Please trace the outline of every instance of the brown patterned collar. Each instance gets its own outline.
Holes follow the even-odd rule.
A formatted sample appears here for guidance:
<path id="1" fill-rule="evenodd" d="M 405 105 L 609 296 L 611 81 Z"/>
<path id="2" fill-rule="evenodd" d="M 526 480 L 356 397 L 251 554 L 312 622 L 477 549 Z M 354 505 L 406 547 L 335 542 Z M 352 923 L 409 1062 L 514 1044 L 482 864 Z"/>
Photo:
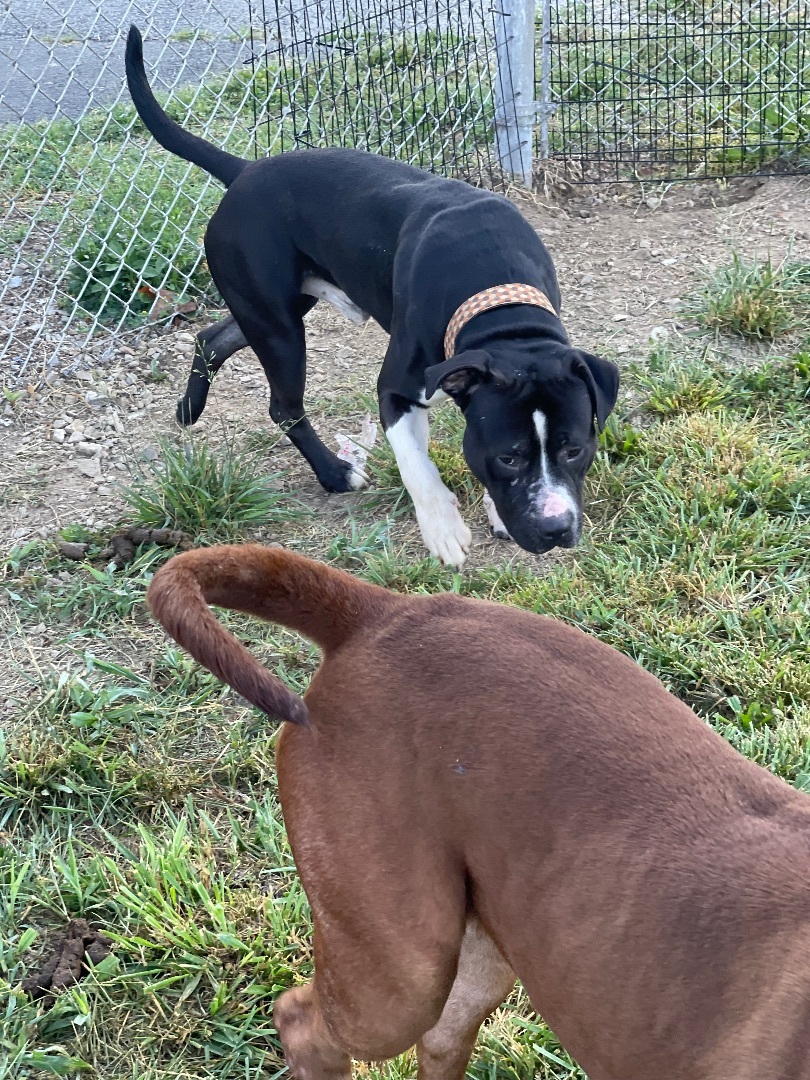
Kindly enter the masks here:
<path id="1" fill-rule="evenodd" d="M 493 287 L 477 293 L 462 303 L 455 312 L 448 324 L 444 339 L 444 348 L 446 360 L 454 355 L 456 339 L 463 326 L 475 316 L 483 312 L 497 307 L 518 304 L 526 304 L 543 308 L 557 316 L 556 310 L 546 295 L 534 287 L 517 283 L 511 283 Z"/>

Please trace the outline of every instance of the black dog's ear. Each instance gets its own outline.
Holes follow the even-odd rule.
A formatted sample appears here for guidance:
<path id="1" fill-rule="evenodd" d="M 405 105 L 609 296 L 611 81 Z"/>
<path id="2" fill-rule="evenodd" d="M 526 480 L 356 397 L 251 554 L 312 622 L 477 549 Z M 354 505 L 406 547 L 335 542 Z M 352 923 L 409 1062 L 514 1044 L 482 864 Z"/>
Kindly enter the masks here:
<path id="1" fill-rule="evenodd" d="M 454 399 L 468 394 L 484 381 L 492 376 L 491 357 L 483 350 L 469 350 L 461 353 L 439 364 L 427 368 L 425 372 L 425 397 L 429 400 L 439 388 Z"/>
<path id="2" fill-rule="evenodd" d="M 603 431 L 607 419 L 617 400 L 619 385 L 619 369 L 614 363 L 578 349 L 574 367 L 575 372 L 582 377 L 586 384 L 591 400 L 599 432 Z"/>

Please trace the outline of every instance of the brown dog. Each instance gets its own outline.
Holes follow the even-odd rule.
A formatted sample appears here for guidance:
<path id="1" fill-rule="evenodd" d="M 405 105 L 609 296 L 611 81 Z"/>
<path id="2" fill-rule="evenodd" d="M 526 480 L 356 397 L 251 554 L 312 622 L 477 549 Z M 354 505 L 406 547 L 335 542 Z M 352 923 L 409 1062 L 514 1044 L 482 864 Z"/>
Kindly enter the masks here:
<path id="1" fill-rule="evenodd" d="M 481 1021 L 507 996 L 517 975 L 547 1022 L 593 1080 L 810 1080 L 810 799 L 740 755 L 634 662 L 571 626 L 514 609 L 452 595 L 402 597 L 281 549 L 242 545 L 178 554 L 154 578 L 147 598 L 156 617 L 192 655 L 268 715 L 287 721 L 277 748 L 279 791 L 293 852 L 313 912 L 316 973 L 312 984 L 283 993 L 273 1012 L 290 1071 L 302 1080 L 338 1080 L 351 1076 L 350 1059 L 385 1060 L 417 1043 L 420 1080 L 462 1079 Z M 323 648 L 324 660 L 302 702 L 215 620 L 208 603 L 247 612 L 298 630 Z"/>

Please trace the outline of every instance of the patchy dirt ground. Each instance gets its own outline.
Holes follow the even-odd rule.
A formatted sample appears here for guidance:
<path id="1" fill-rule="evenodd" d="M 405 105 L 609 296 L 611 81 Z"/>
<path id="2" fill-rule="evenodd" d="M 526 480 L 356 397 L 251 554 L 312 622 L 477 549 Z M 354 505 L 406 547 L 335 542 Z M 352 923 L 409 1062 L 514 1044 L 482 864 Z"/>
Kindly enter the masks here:
<path id="1" fill-rule="evenodd" d="M 565 323 L 575 344 L 616 357 L 621 365 L 647 356 L 651 334 L 667 333 L 673 340 L 690 331 L 680 313 L 683 298 L 697 287 L 701 272 L 728 262 L 732 255 L 810 258 L 810 179 L 771 178 L 707 185 L 678 186 L 649 195 L 629 187 L 590 192 L 580 189 L 542 199 L 517 196 L 520 207 L 553 253 L 562 285 Z M 112 342 L 107 335 L 83 350 L 89 367 L 46 383 L 34 378 L 16 402 L 5 404 L 0 432 L 0 541 L 4 550 L 35 537 L 48 537 L 70 523 L 103 530 L 126 517 L 116 485 L 126 479 L 131 461 L 154 455 L 157 438 L 175 432 L 174 406 L 188 376 L 195 325 L 180 329 L 148 332 L 139 343 Z M 205 415 L 196 427 L 217 436 L 229 431 L 241 439 L 248 433 L 267 433 L 268 471 L 279 474 L 279 483 L 318 511 L 315 550 L 346 529 L 350 513 L 361 496 L 326 496 L 287 440 L 278 441 L 267 413 L 269 395 L 260 367 L 248 349 L 232 358 L 215 381 Z M 356 328 L 322 304 L 308 317 L 310 414 L 329 445 L 335 446 L 335 431 L 359 432 L 364 412 L 374 409 L 373 390 L 387 338 L 375 324 Z M 517 550 L 491 540 L 480 503 L 472 521 L 475 548 L 471 562 L 505 558 Z M 28 668 L 33 641 L 17 640 L 1 664 L 7 685 L 17 682 L 14 672 Z M 408 515 L 394 525 L 395 540 L 416 543 L 415 525 Z M 106 360 L 93 368 L 94 354 Z M 753 355 L 749 344 L 739 356 Z"/>

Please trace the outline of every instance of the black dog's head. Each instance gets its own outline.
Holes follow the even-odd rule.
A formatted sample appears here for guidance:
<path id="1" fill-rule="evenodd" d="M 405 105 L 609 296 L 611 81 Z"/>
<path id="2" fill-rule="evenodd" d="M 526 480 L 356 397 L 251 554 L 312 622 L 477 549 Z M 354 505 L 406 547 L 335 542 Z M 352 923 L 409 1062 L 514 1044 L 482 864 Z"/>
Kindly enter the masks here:
<path id="1" fill-rule="evenodd" d="M 463 451 L 471 471 L 485 485 L 506 528 L 517 543 L 529 552 L 542 553 L 556 546 L 572 547 L 579 541 L 582 529 L 582 486 L 596 451 L 596 427 L 601 431 L 618 395 L 619 373 L 615 364 L 564 344 L 545 344 L 541 357 L 527 360 L 496 357 L 482 350 L 466 351 L 426 370 L 425 396 L 428 400 L 440 390 L 451 397 L 463 411 L 466 422 Z"/>

